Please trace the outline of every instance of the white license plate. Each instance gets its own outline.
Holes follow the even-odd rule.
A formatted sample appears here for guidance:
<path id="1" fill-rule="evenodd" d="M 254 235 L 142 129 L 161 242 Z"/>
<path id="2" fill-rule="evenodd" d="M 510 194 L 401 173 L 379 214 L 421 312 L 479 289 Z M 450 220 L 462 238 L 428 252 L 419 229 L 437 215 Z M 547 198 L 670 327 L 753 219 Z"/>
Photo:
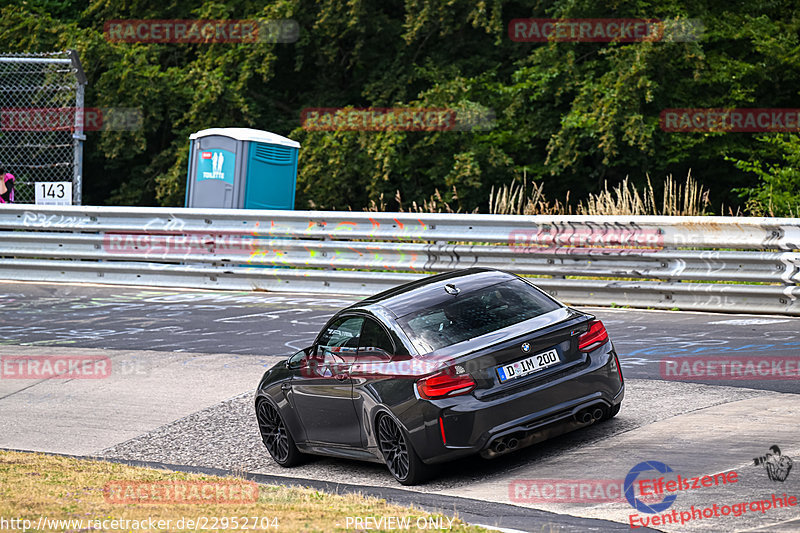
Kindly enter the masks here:
<path id="1" fill-rule="evenodd" d="M 515 362 L 510 364 L 499 366 L 497 372 L 501 383 L 505 382 L 509 380 L 525 376 L 536 372 L 560 362 L 559 356 L 555 348 L 547 351 Z"/>

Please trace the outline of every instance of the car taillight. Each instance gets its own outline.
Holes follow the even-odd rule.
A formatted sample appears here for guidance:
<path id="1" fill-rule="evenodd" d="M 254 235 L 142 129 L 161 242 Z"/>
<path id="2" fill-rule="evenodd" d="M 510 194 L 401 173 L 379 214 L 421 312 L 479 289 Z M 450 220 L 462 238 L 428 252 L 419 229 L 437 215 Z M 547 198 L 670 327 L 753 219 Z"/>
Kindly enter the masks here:
<path id="1" fill-rule="evenodd" d="M 589 352 L 599 347 L 608 341 L 608 334 L 604 326 L 600 320 L 594 320 L 589 323 L 589 330 L 579 337 L 578 345 L 578 349 L 583 352 Z"/>
<path id="2" fill-rule="evenodd" d="M 621 366 L 618 359 L 616 352 L 614 355 L 614 360 L 619 379 L 621 384 L 624 383 L 623 374 L 622 376 Z"/>
<path id="3" fill-rule="evenodd" d="M 416 385 L 419 393 L 422 398 L 429 399 L 433 399 L 456 396 L 468 393 L 475 388 L 476 383 L 470 374 L 466 373 L 457 373 L 452 369 L 448 369 L 419 380 Z"/>

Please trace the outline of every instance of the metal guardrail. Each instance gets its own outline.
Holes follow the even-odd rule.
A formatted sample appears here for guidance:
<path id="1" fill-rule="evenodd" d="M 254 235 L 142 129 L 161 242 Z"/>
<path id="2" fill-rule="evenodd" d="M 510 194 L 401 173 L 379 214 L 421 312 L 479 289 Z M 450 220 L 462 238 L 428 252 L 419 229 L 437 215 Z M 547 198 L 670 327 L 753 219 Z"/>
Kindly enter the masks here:
<path id="1" fill-rule="evenodd" d="M 500 268 L 537 277 L 535 283 L 561 300 L 576 305 L 604 305 L 800 315 L 800 219 L 713 217 L 620 217 L 487 215 L 98 207 L 3 206 L 0 211 L 0 279 L 43 281 L 99 282 L 115 284 L 253 290 L 370 294 L 429 273 L 476 266 Z"/>

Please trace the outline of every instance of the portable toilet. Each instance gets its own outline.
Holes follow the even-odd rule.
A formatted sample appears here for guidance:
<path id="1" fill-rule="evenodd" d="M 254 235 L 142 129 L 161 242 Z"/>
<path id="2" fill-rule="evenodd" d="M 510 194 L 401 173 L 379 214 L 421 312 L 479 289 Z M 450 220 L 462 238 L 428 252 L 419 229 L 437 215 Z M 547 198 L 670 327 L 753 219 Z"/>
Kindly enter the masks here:
<path id="1" fill-rule="evenodd" d="M 300 143 L 270 132 L 246 128 L 210 128 L 190 134 L 190 154 L 185 203 L 186 207 L 265 209 L 294 210 L 298 158 Z"/>

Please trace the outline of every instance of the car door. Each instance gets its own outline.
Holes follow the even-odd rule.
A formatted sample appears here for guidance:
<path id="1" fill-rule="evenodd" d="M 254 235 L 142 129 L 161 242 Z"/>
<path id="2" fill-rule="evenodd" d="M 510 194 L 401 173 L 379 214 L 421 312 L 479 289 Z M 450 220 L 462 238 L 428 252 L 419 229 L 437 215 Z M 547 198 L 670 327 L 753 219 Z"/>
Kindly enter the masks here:
<path id="1" fill-rule="evenodd" d="M 389 383 L 392 377 L 405 370 L 408 365 L 399 367 L 392 363 L 393 357 L 397 350 L 394 343 L 384 327 L 371 317 L 366 317 L 362 329 L 356 361 L 351 368 L 351 377 L 353 381 L 353 395 L 355 408 L 362 420 L 362 427 L 366 428 L 370 426 L 371 412 L 386 399 L 382 397 L 381 391 L 385 392 L 393 387 Z M 374 385 L 383 382 L 377 389 Z M 365 433 L 364 438 L 366 443 L 367 436 Z M 400 382 L 395 383 L 402 386 Z"/>
<path id="2" fill-rule="evenodd" d="M 310 442 L 350 446 L 362 446 L 361 430 L 353 402 L 352 381 L 350 374 L 350 368 L 356 356 L 364 317 L 351 315 L 338 318 L 329 324 L 311 351 L 307 364 L 292 376 L 291 387 L 294 406 Z"/>

